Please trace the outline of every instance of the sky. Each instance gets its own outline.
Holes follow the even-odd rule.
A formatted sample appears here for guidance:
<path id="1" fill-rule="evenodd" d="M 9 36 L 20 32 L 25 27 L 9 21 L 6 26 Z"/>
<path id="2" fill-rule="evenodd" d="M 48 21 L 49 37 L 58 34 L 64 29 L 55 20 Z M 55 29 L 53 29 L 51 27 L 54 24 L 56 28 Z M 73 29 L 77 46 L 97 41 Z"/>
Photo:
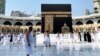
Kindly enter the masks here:
<path id="1" fill-rule="evenodd" d="M 41 4 L 71 4 L 72 6 L 72 16 L 81 16 L 85 14 L 85 10 L 88 9 L 91 11 L 89 12 L 93 12 L 93 8 L 94 4 L 93 6 L 93 0 L 6 0 L 6 12 L 5 10 L 6 14 L 5 15 L 9 16 L 11 13 L 11 11 L 19 11 L 29 14 L 33 14 L 31 13 L 36 14 L 41 14 Z"/>

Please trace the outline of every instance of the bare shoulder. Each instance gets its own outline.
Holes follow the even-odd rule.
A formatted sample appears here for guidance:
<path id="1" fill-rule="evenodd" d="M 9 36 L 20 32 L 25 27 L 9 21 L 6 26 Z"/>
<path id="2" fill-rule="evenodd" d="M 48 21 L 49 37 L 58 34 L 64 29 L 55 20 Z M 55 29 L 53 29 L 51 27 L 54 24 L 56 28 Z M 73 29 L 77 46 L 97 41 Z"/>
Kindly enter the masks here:
<path id="1" fill-rule="evenodd" d="M 28 36 L 29 34 L 28 30 L 26 33 L 25 31 L 25 35 Z"/>
<path id="2" fill-rule="evenodd" d="M 26 35 L 28 32 L 23 33 Z"/>

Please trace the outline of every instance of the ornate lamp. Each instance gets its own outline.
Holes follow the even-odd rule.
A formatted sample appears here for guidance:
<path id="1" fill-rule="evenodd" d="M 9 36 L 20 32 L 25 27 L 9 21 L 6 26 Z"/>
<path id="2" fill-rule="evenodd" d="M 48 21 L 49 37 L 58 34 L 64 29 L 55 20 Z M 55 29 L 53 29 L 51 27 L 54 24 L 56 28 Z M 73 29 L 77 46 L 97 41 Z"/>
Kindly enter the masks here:
<path id="1" fill-rule="evenodd" d="M 62 28 L 62 32 L 64 33 L 68 33 L 69 32 L 69 28 L 66 24 L 65 22 Z"/>

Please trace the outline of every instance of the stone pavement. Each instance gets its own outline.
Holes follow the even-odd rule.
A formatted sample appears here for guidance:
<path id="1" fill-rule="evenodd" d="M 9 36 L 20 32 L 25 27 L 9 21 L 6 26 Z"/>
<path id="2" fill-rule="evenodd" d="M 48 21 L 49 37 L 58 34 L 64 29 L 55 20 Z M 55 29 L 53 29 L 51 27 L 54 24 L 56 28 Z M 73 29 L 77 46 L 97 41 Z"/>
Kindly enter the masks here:
<path id="1" fill-rule="evenodd" d="M 50 47 L 44 47 L 44 45 L 40 45 L 35 48 L 33 46 L 33 55 L 31 56 L 100 56 L 100 44 L 98 43 L 99 44 L 91 43 L 78 43 L 74 44 L 70 44 L 64 45 L 59 46 L 53 45 Z M 26 54 L 24 46 L 20 44 L 13 44 L 15 45 L 9 44 L 5 46 L 2 44 L 0 44 L 0 56 L 26 56 Z"/>

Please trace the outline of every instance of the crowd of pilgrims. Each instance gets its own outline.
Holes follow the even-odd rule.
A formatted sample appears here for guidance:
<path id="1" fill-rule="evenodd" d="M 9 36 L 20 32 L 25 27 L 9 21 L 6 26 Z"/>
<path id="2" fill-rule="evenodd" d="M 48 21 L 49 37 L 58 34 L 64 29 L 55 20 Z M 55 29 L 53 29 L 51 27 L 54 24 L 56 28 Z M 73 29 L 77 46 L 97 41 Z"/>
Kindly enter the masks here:
<path id="1" fill-rule="evenodd" d="M 55 34 L 56 36 L 56 41 L 54 42 L 59 43 L 63 42 L 63 39 L 67 39 L 66 42 L 69 43 L 74 43 L 87 42 L 99 42 L 100 40 L 100 31 L 94 32 L 90 32 L 84 31 L 86 32 L 74 32 L 63 34 L 64 33 L 59 33 Z M 2 42 L 3 44 L 12 43 L 14 44 L 19 43 L 23 43 L 21 44 L 25 43 L 25 39 L 26 35 L 24 33 L 14 34 L 15 33 L 11 34 L 12 33 L 5 34 L 1 33 L 0 36 L 0 42 Z M 51 41 L 50 37 L 51 39 L 50 34 L 47 30 L 45 33 L 42 33 L 34 31 L 35 34 L 33 34 L 33 38 L 34 36 L 33 41 L 35 48 L 36 46 L 36 40 L 37 36 L 35 35 L 43 34 L 44 35 L 44 39 L 43 44 L 45 44 L 46 47 L 51 46 L 50 40 Z"/>
<path id="2" fill-rule="evenodd" d="M 58 46 L 59 46 L 63 43 L 64 43 L 65 38 L 66 40 L 65 44 L 66 42 L 66 44 L 73 43 L 81 43 L 90 42 L 88 43 L 95 42 L 99 42 L 100 40 L 100 30 L 93 32 L 86 31 L 82 32 L 70 32 L 65 34 L 63 33 L 57 32 L 59 33 L 54 34 L 48 33 L 50 32 L 46 31 L 44 33 L 33 31 L 33 28 L 31 27 L 29 27 L 29 31 L 25 33 L 18 33 L 20 34 L 13 33 L 9 33 L 5 34 L 1 33 L 0 36 L 0 43 L 3 43 L 5 46 L 10 43 L 10 44 L 14 45 L 15 44 L 24 44 L 25 48 L 26 48 L 27 56 L 31 56 L 29 55 L 33 53 L 32 50 L 33 45 L 36 49 L 37 45 L 37 41 L 38 37 L 37 35 L 44 35 L 39 37 L 40 39 L 42 36 L 44 41 L 42 43 L 47 47 L 51 47 L 51 46 L 53 43 L 51 43 L 52 39 L 54 43 L 55 42 L 57 47 Z M 54 41 L 52 38 L 51 40 L 52 37 L 57 40 Z M 52 36 L 50 35 L 54 35 Z"/>

